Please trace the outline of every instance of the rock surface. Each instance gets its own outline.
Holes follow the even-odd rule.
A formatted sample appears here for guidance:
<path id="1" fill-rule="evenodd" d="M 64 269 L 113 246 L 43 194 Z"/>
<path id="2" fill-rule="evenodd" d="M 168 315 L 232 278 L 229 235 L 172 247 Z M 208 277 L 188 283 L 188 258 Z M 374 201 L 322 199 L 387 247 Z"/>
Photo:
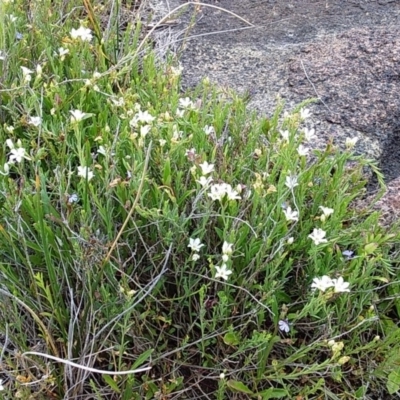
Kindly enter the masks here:
<path id="1" fill-rule="evenodd" d="M 288 109 L 306 98 L 315 97 L 320 101 L 311 107 L 313 114 L 311 122 L 324 143 L 331 139 L 338 145 L 342 145 L 347 137 L 359 137 L 356 151 L 377 160 L 388 183 L 400 176 L 400 0 L 202 0 L 213 7 L 200 6 L 188 8 L 187 12 L 178 16 L 176 25 L 167 32 L 172 47 L 182 52 L 182 61 L 184 69 L 183 84 L 185 88 L 194 87 L 205 75 L 217 84 L 251 94 L 250 107 L 267 116 L 273 112 L 278 95 L 285 100 Z M 172 9 L 184 3 L 180 0 L 158 0 L 164 4 L 164 9 Z M 230 11 L 250 22 L 252 27 L 234 16 L 224 12 L 222 8 Z M 192 29 L 187 29 L 190 19 L 194 14 L 196 22 Z"/>

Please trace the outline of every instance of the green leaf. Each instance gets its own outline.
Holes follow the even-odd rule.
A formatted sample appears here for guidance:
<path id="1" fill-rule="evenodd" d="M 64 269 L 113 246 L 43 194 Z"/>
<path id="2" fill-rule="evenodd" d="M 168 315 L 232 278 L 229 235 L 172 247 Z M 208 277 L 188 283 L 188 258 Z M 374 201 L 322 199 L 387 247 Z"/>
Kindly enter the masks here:
<path id="1" fill-rule="evenodd" d="M 363 400 L 367 392 L 367 390 L 366 386 L 361 386 L 355 393 L 356 398 L 361 400 L 362 398 Z"/>
<path id="2" fill-rule="evenodd" d="M 170 160 L 168 157 L 164 162 L 163 180 L 163 184 L 167 186 L 170 186 L 171 184 L 171 167 Z"/>
<path id="3" fill-rule="evenodd" d="M 117 384 L 112 378 L 110 375 L 108 375 L 104 374 L 103 377 L 104 381 L 108 384 L 110 388 L 114 390 L 114 392 L 118 393 L 119 394 L 121 393 L 119 388 Z"/>
<path id="4" fill-rule="evenodd" d="M 393 394 L 399 391 L 400 389 L 400 368 L 398 368 L 390 373 L 388 377 L 388 380 L 386 386 L 388 390 L 389 394 Z"/>
<path id="5" fill-rule="evenodd" d="M 155 349 L 148 349 L 138 357 L 133 365 L 132 365 L 131 369 L 135 369 L 140 367 L 150 356 L 154 350 Z"/>
<path id="6" fill-rule="evenodd" d="M 270 388 L 262 392 L 258 393 L 258 396 L 261 396 L 262 400 L 274 399 L 279 398 L 289 398 L 291 397 L 287 390 L 285 389 L 274 388 Z"/>
<path id="7" fill-rule="evenodd" d="M 364 249 L 366 254 L 372 254 L 378 247 L 378 243 L 370 243 L 366 245 L 365 245 Z"/>
<path id="8" fill-rule="evenodd" d="M 240 340 L 238 336 L 233 332 L 229 332 L 225 334 L 223 340 L 225 344 L 232 346 L 238 345 L 240 342 Z"/>
<path id="9" fill-rule="evenodd" d="M 254 394 L 246 385 L 239 381 L 232 380 L 228 380 L 227 382 L 227 386 L 231 389 L 235 391 L 252 395 Z"/>

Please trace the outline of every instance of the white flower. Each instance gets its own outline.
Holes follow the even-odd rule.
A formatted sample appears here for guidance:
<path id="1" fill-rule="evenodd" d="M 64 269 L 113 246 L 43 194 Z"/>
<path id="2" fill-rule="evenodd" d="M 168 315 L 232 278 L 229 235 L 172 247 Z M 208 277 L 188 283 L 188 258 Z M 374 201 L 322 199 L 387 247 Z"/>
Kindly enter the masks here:
<path id="1" fill-rule="evenodd" d="M 332 281 L 334 288 L 334 292 L 337 293 L 346 292 L 350 292 L 349 285 L 350 285 L 349 283 L 344 281 L 343 277 L 340 277 L 336 279 L 332 279 Z"/>
<path id="2" fill-rule="evenodd" d="M 193 253 L 193 256 L 192 254 L 191 260 L 195 262 L 200 259 L 200 255 L 197 253 Z"/>
<path id="3" fill-rule="evenodd" d="M 229 184 L 224 183 L 220 184 L 215 184 L 211 186 L 210 194 L 209 192 L 208 195 L 213 201 L 217 200 L 221 201 L 224 197 L 226 195 L 229 201 L 230 200 L 234 200 L 241 199 L 241 198 L 236 190 L 232 189 L 231 185 Z"/>
<path id="4" fill-rule="evenodd" d="M 6 145 L 11 149 L 14 149 L 15 148 L 14 144 L 11 139 L 7 139 L 6 141 Z"/>
<path id="5" fill-rule="evenodd" d="M 210 164 L 206 161 L 205 161 L 201 164 L 199 164 L 200 169 L 201 168 L 203 176 L 204 175 L 206 175 L 210 173 L 214 170 L 214 164 Z"/>
<path id="6" fill-rule="evenodd" d="M 228 279 L 230 274 L 232 274 L 232 271 L 228 269 L 226 264 L 222 264 L 222 266 L 221 267 L 217 266 L 215 267 L 216 271 L 215 278 L 221 278 L 225 280 L 227 280 Z"/>
<path id="7" fill-rule="evenodd" d="M 12 134 L 14 131 L 14 127 L 9 125 L 6 125 L 5 128 L 6 132 Z"/>
<path id="8" fill-rule="evenodd" d="M 151 130 L 151 126 L 149 125 L 144 125 L 140 127 L 140 136 L 143 138 L 145 138 L 150 131 Z"/>
<path id="9" fill-rule="evenodd" d="M 22 71 L 24 76 L 33 74 L 34 71 L 30 69 L 23 66 L 21 66 Z"/>
<path id="10" fill-rule="evenodd" d="M 195 182 L 197 182 L 203 187 L 208 187 L 213 180 L 213 178 L 212 177 L 208 177 L 202 176 Z"/>
<path id="11" fill-rule="evenodd" d="M 289 142 L 289 132 L 288 130 L 284 130 L 284 131 L 281 130 L 279 131 L 281 135 L 283 140 L 287 142 Z"/>
<path id="12" fill-rule="evenodd" d="M 189 246 L 192 250 L 192 251 L 196 252 L 200 251 L 201 247 L 205 246 L 203 245 L 205 244 L 201 244 L 201 242 L 199 238 L 193 239 L 194 238 L 190 238 L 188 248 Z"/>
<path id="13" fill-rule="evenodd" d="M 228 200 L 240 200 L 241 198 L 237 191 L 233 189 L 231 185 L 229 184 L 225 184 L 225 190 Z"/>
<path id="14" fill-rule="evenodd" d="M 313 290 L 317 289 L 323 292 L 327 291 L 326 290 L 334 285 L 332 280 L 329 276 L 325 275 L 320 278 L 314 278 L 311 287 Z"/>
<path id="15" fill-rule="evenodd" d="M 193 103 L 190 99 L 189 97 L 185 97 L 187 98 L 183 98 L 179 99 L 179 107 L 183 108 L 184 109 L 192 109 L 194 108 L 194 104 Z"/>
<path id="16" fill-rule="evenodd" d="M 297 211 L 293 211 L 289 205 L 285 210 L 283 210 L 284 213 L 287 221 L 298 221 L 299 217 L 299 213 Z"/>
<path id="17" fill-rule="evenodd" d="M 0 379 L 0 391 L 3 391 L 4 390 L 4 386 L 2 385 L 3 381 L 4 380 Z"/>
<path id="18" fill-rule="evenodd" d="M 222 257 L 222 261 L 225 263 L 229 261 L 229 255 L 225 254 L 223 254 Z"/>
<path id="19" fill-rule="evenodd" d="M 58 50 L 58 55 L 62 61 L 66 58 L 64 57 L 69 53 L 69 49 L 65 49 L 62 47 L 61 46 Z"/>
<path id="20" fill-rule="evenodd" d="M 177 109 L 176 112 L 176 117 L 181 118 L 184 116 L 184 110 L 182 109 Z"/>
<path id="21" fill-rule="evenodd" d="M 18 18 L 16 17 L 12 14 L 8 15 L 8 16 L 11 22 L 16 22 Z"/>
<path id="22" fill-rule="evenodd" d="M 114 152 L 110 152 L 110 149 L 108 148 L 106 148 L 102 145 L 100 145 L 97 151 L 97 154 L 100 154 L 104 156 L 108 156 L 106 155 L 109 154 L 112 156 L 116 155 L 115 154 Z"/>
<path id="23" fill-rule="evenodd" d="M 24 83 L 27 83 L 31 81 L 31 75 L 34 71 L 31 70 L 23 66 L 21 66 L 21 70 L 22 69 Z"/>
<path id="24" fill-rule="evenodd" d="M 94 173 L 88 167 L 84 166 L 78 166 L 78 173 L 77 175 L 88 180 L 89 181 L 94 177 Z"/>
<path id="25" fill-rule="evenodd" d="M 39 63 L 36 67 L 36 72 L 38 77 L 41 77 L 43 70 L 41 65 Z"/>
<path id="26" fill-rule="evenodd" d="M 213 184 L 211 187 L 210 193 L 208 193 L 208 196 L 214 201 L 218 200 L 221 201 L 225 195 L 226 193 L 225 188 L 223 184 Z"/>
<path id="27" fill-rule="evenodd" d="M 324 230 L 318 228 L 314 228 L 312 234 L 309 234 L 308 237 L 313 240 L 315 245 L 319 245 L 321 243 L 326 243 L 327 241 L 326 237 L 325 239 L 326 233 Z"/>
<path id="28" fill-rule="evenodd" d="M 285 184 L 289 189 L 293 189 L 294 187 L 298 186 L 298 180 L 297 176 L 293 175 L 291 175 L 286 177 Z"/>
<path id="29" fill-rule="evenodd" d="M 141 111 L 139 110 L 136 115 L 135 117 L 138 122 L 149 124 L 154 121 L 155 117 L 152 116 L 147 110 L 145 111 Z"/>
<path id="30" fill-rule="evenodd" d="M 279 325 L 279 330 L 283 332 L 288 333 L 290 330 L 290 326 L 288 322 L 288 320 L 279 320 L 278 327 Z"/>
<path id="31" fill-rule="evenodd" d="M 0 60 L 5 60 L 5 53 L 4 52 L 0 50 Z"/>
<path id="32" fill-rule="evenodd" d="M 93 37 L 91 33 L 91 30 L 82 26 L 81 25 L 79 29 L 72 29 L 70 33 L 71 37 L 74 39 L 79 39 L 83 41 L 87 41 L 89 42 L 91 41 Z"/>
<path id="33" fill-rule="evenodd" d="M 322 210 L 324 216 L 327 217 L 329 217 L 332 213 L 333 215 L 334 209 L 322 206 L 318 207 Z"/>
<path id="34" fill-rule="evenodd" d="M 71 115 L 71 121 L 72 123 L 76 123 L 81 121 L 89 115 L 77 109 L 70 111 Z"/>
<path id="35" fill-rule="evenodd" d="M 346 138 L 345 144 L 347 149 L 352 149 L 356 144 L 359 139 L 356 137 L 352 138 Z"/>
<path id="36" fill-rule="evenodd" d="M 68 203 L 71 204 L 75 203 L 79 201 L 79 196 L 75 193 L 74 193 L 68 197 Z"/>
<path id="37" fill-rule="evenodd" d="M 15 162 L 20 163 L 24 158 L 29 160 L 30 158 L 26 155 L 26 151 L 24 148 L 20 147 L 19 148 L 15 148 L 11 149 L 9 159 L 9 163 L 13 163 Z"/>
<path id="38" fill-rule="evenodd" d="M 42 118 L 38 116 L 31 116 L 30 118 L 29 116 L 28 122 L 29 124 L 34 126 L 36 127 L 40 126 L 42 122 Z"/>
<path id="39" fill-rule="evenodd" d="M 125 101 L 123 97 L 117 97 L 119 98 L 113 97 L 112 96 L 111 101 L 115 106 L 120 107 L 124 106 L 125 105 Z"/>
<path id="40" fill-rule="evenodd" d="M 293 244 L 294 241 L 294 237 L 289 237 L 287 240 L 287 244 L 289 245 Z"/>
<path id="41" fill-rule="evenodd" d="M 310 142 L 312 140 L 316 137 L 315 133 L 315 129 L 313 127 L 312 129 L 304 128 L 304 139 L 308 142 Z"/>
<path id="42" fill-rule="evenodd" d="M 220 373 L 219 377 L 221 380 L 225 379 L 225 375 L 222 371 L 222 373 Z"/>
<path id="43" fill-rule="evenodd" d="M 310 117 L 311 115 L 310 111 L 307 109 L 303 109 L 303 107 L 300 111 L 300 115 L 301 119 L 306 119 Z"/>
<path id="44" fill-rule="evenodd" d="M 301 156 L 307 156 L 309 152 L 309 148 L 307 148 L 300 144 L 297 150 L 297 151 L 300 157 Z"/>
<path id="45" fill-rule="evenodd" d="M 102 145 L 98 148 L 97 153 L 102 155 L 105 156 L 106 156 L 107 153 L 104 147 L 104 145 L 103 147 Z"/>
<path id="46" fill-rule="evenodd" d="M 215 132 L 214 127 L 212 126 L 206 125 L 203 130 L 204 130 L 204 132 L 207 136 Z"/>
<path id="47" fill-rule="evenodd" d="M 233 253 L 233 244 L 228 242 L 224 241 L 222 248 L 222 253 L 225 254 L 229 256 Z"/>

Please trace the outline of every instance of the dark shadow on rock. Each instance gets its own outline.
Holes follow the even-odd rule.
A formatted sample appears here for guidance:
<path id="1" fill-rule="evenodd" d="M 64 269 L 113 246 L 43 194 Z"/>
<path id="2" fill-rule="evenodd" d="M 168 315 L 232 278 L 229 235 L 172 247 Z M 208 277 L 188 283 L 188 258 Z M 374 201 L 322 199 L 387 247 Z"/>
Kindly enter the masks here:
<path id="1" fill-rule="evenodd" d="M 388 134 L 388 140 L 383 147 L 382 153 L 378 161 L 379 168 L 383 174 L 385 182 L 388 183 L 400 176 L 400 114 L 397 118 L 396 124 L 393 131 Z M 371 190 L 378 189 L 378 183 L 377 178 L 373 175 L 367 187 Z"/>

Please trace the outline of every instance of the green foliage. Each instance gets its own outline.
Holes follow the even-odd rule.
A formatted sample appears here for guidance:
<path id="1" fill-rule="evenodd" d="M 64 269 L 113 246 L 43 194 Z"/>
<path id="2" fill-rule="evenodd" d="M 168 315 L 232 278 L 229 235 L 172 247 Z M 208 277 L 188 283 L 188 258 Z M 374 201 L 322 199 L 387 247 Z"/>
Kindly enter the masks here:
<path id="1" fill-rule="evenodd" d="M 160 64 L 148 41 L 138 41 L 142 34 L 139 21 L 125 27 L 121 23 L 125 5 L 83 3 L 84 7 L 51 2 L 32 3 L 27 15 L 21 2 L 0 2 L 0 94 L 1 175 L 0 264 L 2 301 L 0 311 L 2 382 L 6 398 L 81 398 L 89 395 L 101 399 L 208 398 L 257 399 L 294 398 L 372 398 L 376 393 L 393 395 L 399 391 L 399 330 L 394 322 L 399 316 L 398 230 L 380 226 L 378 212 L 356 209 L 354 200 L 365 194 L 368 170 L 377 176 L 383 188 L 383 179 L 374 162 L 353 154 L 350 147 L 340 150 L 331 143 L 313 150 L 306 118 L 307 101 L 285 115 L 281 103 L 269 119 L 248 112 L 244 99 L 203 82 L 196 90 L 183 94 L 179 91 L 179 69 L 175 58 Z M 93 37 L 73 38 L 78 19 Z"/>

